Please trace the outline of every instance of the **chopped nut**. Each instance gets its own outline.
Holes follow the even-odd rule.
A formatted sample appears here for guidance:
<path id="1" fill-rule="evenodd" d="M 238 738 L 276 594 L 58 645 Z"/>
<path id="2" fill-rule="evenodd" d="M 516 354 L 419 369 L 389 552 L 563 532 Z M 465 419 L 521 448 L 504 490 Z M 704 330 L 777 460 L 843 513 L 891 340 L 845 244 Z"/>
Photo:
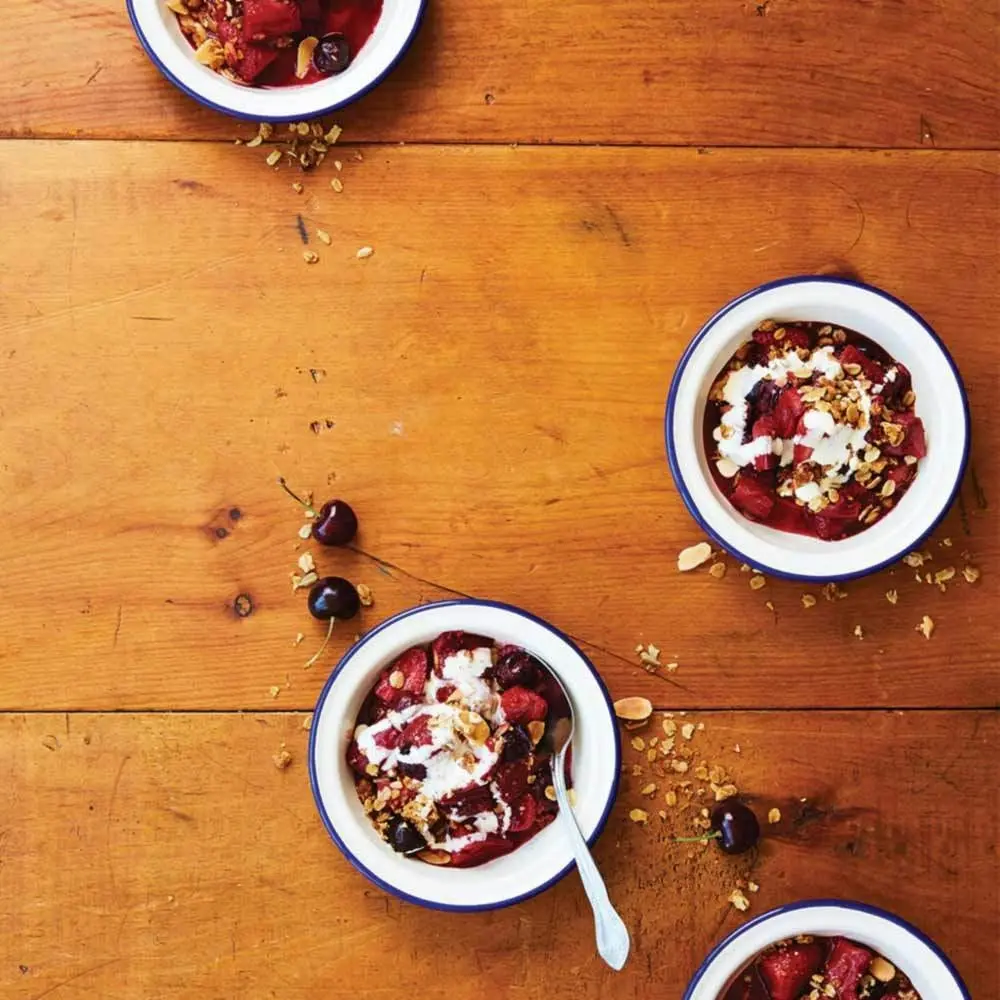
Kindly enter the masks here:
<path id="1" fill-rule="evenodd" d="M 365 770 L 366 774 L 372 777 L 376 777 L 379 773 L 379 769 L 377 765 L 370 763 L 366 765 Z"/>
<path id="2" fill-rule="evenodd" d="M 544 794 L 547 799 L 551 801 L 556 801 L 557 796 L 554 786 L 549 785 L 544 789 Z"/>
<path id="3" fill-rule="evenodd" d="M 935 628 L 935 624 L 932 618 L 925 615 L 919 625 L 914 628 L 922 634 L 928 641 L 931 637 Z"/>
<path id="4" fill-rule="evenodd" d="M 678 799 L 676 792 L 672 790 L 668 790 L 665 795 L 665 801 L 667 805 L 673 807 L 677 805 Z"/>
<path id="5" fill-rule="evenodd" d="M 204 40 L 194 52 L 195 59 L 201 64 L 216 70 L 221 69 L 225 64 L 225 53 L 222 45 L 217 39 L 208 37 Z"/>
<path id="6" fill-rule="evenodd" d="M 648 814 L 645 810 L 634 808 L 629 812 L 629 817 L 633 822 L 644 825 L 648 822 Z"/>
<path id="7" fill-rule="evenodd" d="M 687 761 L 675 759 L 670 762 L 672 770 L 679 773 L 686 773 L 690 767 Z"/>
<path id="8" fill-rule="evenodd" d="M 308 573 L 313 571 L 316 569 L 314 560 L 312 554 L 309 552 L 305 552 L 298 558 L 298 565 L 303 573 Z"/>
<path id="9" fill-rule="evenodd" d="M 619 719 L 631 721 L 641 721 L 649 718 L 653 710 L 653 706 L 648 699 L 640 697 L 628 697 L 619 700 L 614 703 L 615 714 Z"/>
<path id="10" fill-rule="evenodd" d="M 903 562 L 908 566 L 912 568 L 918 568 L 922 566 L 924 562 L 924 556 L 919 552 L 912 552 L 903 557 Z"/>
<path id="11" fill-rule="evenodd" d="M 309 250 L 303 251 L 303 258 L 307 264 L 313 264 L 319 261 L 319 255 L 315 251 Z"/>
<path id="12" fill-rule="evenodd" d="M 655 794 L 657 790 L 657 786 L 655 782 L 650 782 L 643 787 L 640 791 L 640 794 L 644 796 L 651 796 Z"/>
<path id="13" fill-rule="evenodd" d="M 817 599 L 812 594 L 806 593 L 801 594 L 801 602 L 804 608 L 809 608 L 814 607 L 817 603 Z"/>
<path id="14" fill-rule="evenodd" d="M 317 229 L 316 235 L 319 240 L 326 245 L 331 245 L 332 242 L 330 234 L 326 231 L 321 229 Z"/>
<path id="15" fill-rule="evenodd" d="M 671 737 L 675 735 L 677 730 L 677 724 L 670 718 L 665 718 L 662 723 L 662 729 L 667 737 Z"/>
<path id="16" fill-rule="evenodd" d="M 678 556 L 677 565 L 679 571 L 684 572 L 690 571 L 708 560 L 712 554 L 711 546 L 705 542 L 700 542 L 681 551 Z"/>
<path id="17" fill-rule="evenodd" d="M 766 585 L 766 579 L 761 575 L 755 575 L 750 578 L 749 585 L 752 590 L 758 590 L 762 588 Z"/>
<path id="18" fill-rule="evenodd" d="M 526 728 L 532 745 L 536 746 L 541 740 L 545 732 L 545 725 L 544 721 L 532 721 L 528 723 Z"/>
<path id="19" fill-rule="evenodd" d="M 750 906 L 750 902 L 743 892 L 739 889 L 734 889 L 728 898 L 728 900 L 738 911 L 743 912 L 747 911 Z"/>
<path id="20" fill-rule="evenodd" d="M 359 583 L 356 588 L 361 605 L 367 607 L 373 606 L 373 594 L 371 589 L 367 584 Z"/>
<path id="21" fill-rule="evenodd" d="M 292 183 L 291 188 L 298 194 L 302 194 L 304 190 L 304 186 L 299 182 L 297 181 Z"/>
<path id="22" fill-rule="evenodd" d="M 722 579 L 726 573 L 726 565 L 722 562 L 715 562 L 709 569 L 709 574 L 716 579 Z"/>
<path id="23" fill-rule="evenodd" d="M 753 881 L 747 881 L 747 888 L 751 893 L 755 893 L 759 892 L 760 886 Z"/>
<path id="24" fill-rule="evenodd" d="M 334 124 L 324 136 L 324 140 L 328 145 L 332 145 L 336 143 L 342 133 L 341 127 Z"/>
<path id="25" fill-rule="evenodd" d="M 772 807 L 768 813 L 768 823 L 772 825 L 779 823 L 781 819 L 781 811 L 776 807 Z"/>
<path id="26" fill-rule="evenodd" d="M 714 788 L 713 789 L 716 801 L 723 801 L 738 794 L 738 787 L 732 783 L 728 783 Z"/>
<path id="27" fill-rule="evenodd" d="M 885 983 L 891 982 L 896 976 L 896 967 L 882 956 L 876 956 L 871 962 L 868 970 L 873 977 L 880 982 Z"/>
<path id="28" fill-rule="evenodd" d="M 266 158 L 267 165 L 273 167 L 280 161 L 282 154 L 280 150 L 276 149 L 270 152 Z"/>
<path id="29" fill-rule="evenodd" d="M 956 569 L 953 567 L 946 567 L 934 573 L 934 583 L 941 584 L 954 578 L 956 574 Z"/>

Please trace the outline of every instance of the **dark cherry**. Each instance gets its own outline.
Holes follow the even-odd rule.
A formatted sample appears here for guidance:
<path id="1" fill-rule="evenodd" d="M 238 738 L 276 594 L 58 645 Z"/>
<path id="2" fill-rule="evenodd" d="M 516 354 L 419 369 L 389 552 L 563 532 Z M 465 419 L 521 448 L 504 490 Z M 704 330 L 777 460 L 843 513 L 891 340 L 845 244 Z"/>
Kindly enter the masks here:
<path id="1" fill-rule="evenodd" d="M 531 753 L 533 745 L 526 729 L 520 725 L 516 725 L 504 734 L 503 740 L 502 757 L 503 761 L 508 763 L 523 759 Z"/>
<path id="2" fill-rule="evenodd" d="M 397 767 L 399 774 L 419 780 L 425 779 L 427 774 L 426 767 L 422 764 L 416 763 L 398 762 Z"/>
<path id="3" fill-rule="evenodd" d="M 710 816 L 711 828 L 721 850 L 728 854 L 741 854 L 753 848 L 759 842 L 760 828 L 757 817 L 748 806 L 736 799 L 729 798 L 716 805 Z"/>
<path id="4" fill-rule="evenodd" d="M 516 650 L 507 653 L 499 658 L 494 668 L 494 676 L 501 688 L 506 689 L 516 686 L 531 688 L 538 682 L 540 674 L 537 661 L 526 652 L 522 650 Z"/>
<path id="5" fill-rule="evenodd" d="M 341 73 L 347 68 L 351 61 L 350 47 L 345 36 L 337 31 L 325 35 L 321 38 L 313 53 L 313 64 L 317 71 L 325 75 L 331 75 Z"/>
<path id="6" fill-rule="evenodd" d="M 342 619 L 352 618 L 358 613 L 360 606 L 360 598 L 354 586 L 345 579 L 337 577 L 323 577 L 311 587 L 308 597 L 308 608 L 311 615 L 319 620 Z"/>
<path id="7" fill-rule="evenodd" d="M 395 817 L 388 826 L 387 837 L 390 846 L 396 851 L 403 854 L 410 854 L 424 849 L 427 845 L 423 837 L 413 825 L 399 817 Z"/>
<path id="8" fill-rule="evenodd" d="M 336 499 L 327 502 L 320 508 L 312 527 L 312 537 L 319 543 L 329 546 L 342 546 L 348 544 L 355 537 L 358 527 L 357 518 L 352 508 L 343 500 Z"/>

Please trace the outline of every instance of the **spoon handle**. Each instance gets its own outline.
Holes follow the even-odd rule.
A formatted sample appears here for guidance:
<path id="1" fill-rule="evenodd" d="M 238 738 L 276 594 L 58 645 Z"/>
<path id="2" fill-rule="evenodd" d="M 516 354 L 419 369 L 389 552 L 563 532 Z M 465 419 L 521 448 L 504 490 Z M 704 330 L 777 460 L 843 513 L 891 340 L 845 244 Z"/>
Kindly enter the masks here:
<path id="1" fill-rule="evenodd" d="M 587 896 L 594 914 L 598 952 L 607 964 L 618 972 L 625 965 L 630 949 L 630 938 L 627 928 L 611 902 L 605 885 L 578 825 L 570 804 L 565 779 L 565 747 L 553 760 L 552 771 L 560 817 L 569 836 L 576 864 Z"/>

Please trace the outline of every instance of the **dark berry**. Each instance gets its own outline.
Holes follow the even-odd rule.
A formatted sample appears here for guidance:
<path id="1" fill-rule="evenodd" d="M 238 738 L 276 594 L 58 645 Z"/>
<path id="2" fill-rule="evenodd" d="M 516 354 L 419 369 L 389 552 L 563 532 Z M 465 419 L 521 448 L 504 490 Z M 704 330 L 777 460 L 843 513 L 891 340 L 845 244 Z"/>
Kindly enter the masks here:
<path id="1" fill-rule="evenodd" d="M 313 64 L 317 71 L 325 75 L 331 75 L 343 72 L 351 62 L 351 52 L 346 38 L 342 33 L 334 32 L 325 35 L 321 38 L 313 53 Z"/>
<path id="2" fill-rule="evenodd" d="M 349 619 L 356 615 L 360 607 L 360 599 L 356 589 L 348 580 L 336 577 L 325 577 L 317 581 L 308 592 L 308 608 L 311 615 L 319 620 L 340 619 Z"/>
<path id="3" fill-rule="evenodd" d="M 729 854 L 742 854 L 757 845 L 760 835 L 760 827 L 757 817 L 749 807 L 740 801 L 731 798 L 719 803 L 712 811 L 710 819 L 712 831 L 717 834 L 717 842 L 723 852 Z"/>
<path id="4" fill-rule="evenodd" d="M 399 762 L 397 766 L 399 773 L 404 776 L 419 780 L 426 778 L 427 773 L 426 768 L 423 764 L 415 763 Z"/>
<path id="5" fill-rule="evenodd" d="M 326 502 L 320 509 L 312 527 L 312 537 L 321 544 L 329 546 L 340 546 L 348 544 L 356 535 L 358 527 L 357 518 L 352 508 L 342 500 L 337 499 Z"/>
<path id="6" fill-rule="evenodd" d="M 539 670 L 537 661 L 526 652 L 521 649 L 506 653 L 499 658 L 494 668 L 494 677 L 501 688 L 506 689 L 516 686 L 533 687 L 539 679 Z"/>
<path id="7" fill-rule="evenodd" d="M 514 725 L 504 735 L 503 739 L 502 760 L 509 763 L 525 758 L 531 753 L 533 745 L 526 728 L 520 725 Z"/>
<path id="8" fill-rule="evenodd" d="M 399 853 L 410 854 L 424 849 L 427 845 L 423 837 L 415 827 L 400 817 L 395 817 L 389 824 L 387 832 L 387 840 L 391 847 Z"/>

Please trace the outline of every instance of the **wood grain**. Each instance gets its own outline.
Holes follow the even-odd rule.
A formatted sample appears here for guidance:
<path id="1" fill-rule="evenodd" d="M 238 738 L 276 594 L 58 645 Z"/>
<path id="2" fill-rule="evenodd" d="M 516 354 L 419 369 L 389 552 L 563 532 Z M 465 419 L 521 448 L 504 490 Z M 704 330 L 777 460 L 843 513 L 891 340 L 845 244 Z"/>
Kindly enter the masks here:
<path id="1" fill-rule="evenodd" d="M 922 926 L 951 955 L 975 997 L 988 997 L 997 978 L 996 941 L 1000 926 L 994 882 L 997 813 L 981 796 L 996 779 L 997 715 L 988 712 L 794 713 L 698 715 L 707 725 L 691 745 L 708 759 L 722 761 L 759 812 L 777 805 L 783 813 L 753 860 L 665 842 L 690 825 L 681 809 L 643 829 L 628 821 L 627 811 L 638 804 L 657 809 L 638 794 L 647 777 L 628 774 L 615 812 L 597 851 L 611 891 L 633 933 L 635 954 L 621 976 L 610 975 L 593 953 L 591 917 L 575 877 L 516 909 L 481 915 L 429 914 L 388 897 L 355 873 L 328 839 L 311 802 L 304 762 L 306 736 L 299 715 L 37 715 L 0 717 L 0 759 L 5 761 L 0 832 L 0 983 L 9 1000 L 80 994 L 110 1000 L 176 997 L 355 997 L 364 983 L 364 995 L 404 996 L 400 982 L 418 983 L 429 1000 L 477 995 L 486 974 L 499 997 L 562 1000 L 605 997 L 613 981 L 615 997 L 677 996 L 712 943 L 744 920 L 725 900 L 740 877 L 760 883 L 750 915 L 794 899 L 833 895 L 887 907 Z M 270 758 L 284 740 L 296 759 L 287 771 L 277 771 Z"/>
<path id="2" fill-rule="evenodd" d="M 1000 305 L 995 158 L 990 154 L 729 152 L 392 147 L 369 150 L 360 164 L 345 147 L 345 192 L 337 196 L 317 174 L 300 196 L 253 151 L 214 145 L 32 142 L 0 145 L 0 208 L 15 239 L 0 247 L 0 339 L 4 346 L 0 463 L 5 599 L 0 605 L 0 705 L 11 709 L 271 707 L 270 686 L 283 685 L 277 707 L 309 708 L 329 667 L 356 631 L 347 624 L 315 671 L 301 669 L 321 635 L 290 586 L 301 518 L 274 479 L 350 499 L 362 517 L 361 553 L 315 552 L 320 568 L 371 584 L 377 600 L 357 629 L 416 602 L 460 593 L 511 601 L 547 618 L 583 642 L 617 696 L 643 692 L 661 706 L 995 706 L 1000 690 L 994 617 L 997 603 L 998 424 L 988 418 L 1000 364 L 986 344 Z M 967 379 L 974 417 L 974 477 L 932 547 L 936 567 L 976 562 L 983 579 L 938 593 L 903 567 L 846 587 L 848 599 L 803 610 L 800 585 L 773 582 L 753 593 L 735 563 L 724 580 L 676 572 L 676 552 L 700 537 L 671 483 L 663 456 L 661 409 L 674 362 L 702 321 L 734 293 L 783 274 L 847 268 L 903 297 L 939 329 Z M 681 667 L 666 680 L 644 674 L 632 653 L 637 641 L 652 642 Z M 313 267 L 304 263 L 296 219 L 334 234 Z M 925 613 L 939 625 L 930 643 L 913 630 Z M 251 595 L 253 614 L 240 619 L 232 608 L 238 594 Z M 360 262 L 354 251 L 368 243 L 376 255 Z"/>
<path id="3" fill-rule="evenodd" d="M 996 147 L 1000 137 L 1000 65 L 997 60 L 1000 7 L 995 1 L 960 5 L 944 0 L 911 0 L 907 2 L 800 0 L 622 0 L 618 2 L 541 0 L 498 8 L 488 0 L 432 0 L 421 35 L 402 65 L 383 86 L 342 116 L 352 138 L 372 140 L 683 144 L 761 146 Z M 43 137 L 228 138 L 243 132 L 235 123 L 201 108 L 162 79 L 139 47 L 122 4 L 114 0 L 5 1 L 5 31 L 0 42 L 0 134 Z"/>

